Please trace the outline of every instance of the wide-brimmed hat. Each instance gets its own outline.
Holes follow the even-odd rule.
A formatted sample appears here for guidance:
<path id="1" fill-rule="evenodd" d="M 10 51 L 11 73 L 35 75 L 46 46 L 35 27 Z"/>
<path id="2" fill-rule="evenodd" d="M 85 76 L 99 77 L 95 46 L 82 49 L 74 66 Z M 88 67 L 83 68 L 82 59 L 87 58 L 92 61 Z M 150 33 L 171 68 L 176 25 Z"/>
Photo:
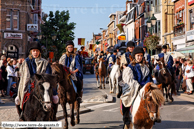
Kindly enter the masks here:
<path id="1" fill-rule="evenodd" d="M 142 47 L 138 46 L 136 47 L 135 47 L 132 53 L 133 58 L 135 59 L 135 54 L 142 53 L 143 53 L 144 56 L 144 51 Z"/>

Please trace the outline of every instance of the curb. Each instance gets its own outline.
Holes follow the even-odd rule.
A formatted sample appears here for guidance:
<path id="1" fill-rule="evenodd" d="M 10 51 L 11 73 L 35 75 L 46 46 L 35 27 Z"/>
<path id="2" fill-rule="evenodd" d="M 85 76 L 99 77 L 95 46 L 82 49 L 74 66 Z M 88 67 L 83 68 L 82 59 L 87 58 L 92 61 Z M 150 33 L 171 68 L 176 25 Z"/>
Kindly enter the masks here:
<path id="1" fill-rule="evenodd" d="M 91 109 L 85 108 L 80 108 L 81 110 L 80 109 L 80 114 L 86 113 L 91 111 Z M 63 109 L 61 114 L 60 112 L 58 116 L 57 114 L 57 119 L 59 120 L 64 118 L 63 111 Z M 76 113 L 78 112 L 74 112 L 74 115 L 78 114 Z M 69 112 L 67 116 L 69 117 L 70 116 Z"/>

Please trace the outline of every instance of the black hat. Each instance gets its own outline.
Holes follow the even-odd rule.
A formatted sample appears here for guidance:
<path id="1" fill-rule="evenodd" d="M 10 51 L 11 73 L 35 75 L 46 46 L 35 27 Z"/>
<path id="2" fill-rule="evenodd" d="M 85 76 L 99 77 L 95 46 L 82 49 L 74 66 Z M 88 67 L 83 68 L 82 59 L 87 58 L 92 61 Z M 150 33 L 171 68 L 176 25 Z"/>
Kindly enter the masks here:
<path id="1" fill-rule="evenodd" d="M 117 53 L 117 51 L 118 50 L 114 49 L 113 53 Z"/>
<path id="2" fill-rule="evenodd" d="M 135 47 L 135 43 L 133 41 L 129 41 L 127 44 L 127 47 Z"/>
<path id="3" fill-rule="evenodd" d="M 143 53 L 144 56 L 144 51 L 142 47 L 138 46 L 136 47 L 135 47 L 132 53 L 133 58 L 135 59 L 135 54 L 142 53 Z"/>
<path id="4" fill-rule="evenodd" d="M 162 48 L 163 49 L 167 49 L 167 45 L 163 45 Z"/>
<path id="5" fill-rule="evenodd" d="M 143 46 L 144 49 L 145 47 L 147 51 L 147 47 L 146 46 Z"/>
<path id="6" fill-rule="evenodd" d="M 104 54 L 104 52 L 102 51 L 100 52 Z"/>
<path id="7" fill-rule="evenodd" d="M 30 43 L 29 48 L 29 53 L 30 51 L 30 50 L 34 49 L 38 49 L 41 53 L 41 45 L 36 41 L 32 41 L 34 42 Z"/>
<path id="8" fill-rule="evenodd" d="M 66 47 L 69 45 L 73 45 L 74 46 L 73 40 L 72 42 L 71 40 L 66 42 Z"/>
<path id="9" fill-rule="evenodd" d="M 119 49 L 119 46 L 117 46 L 116 49 Z"/>

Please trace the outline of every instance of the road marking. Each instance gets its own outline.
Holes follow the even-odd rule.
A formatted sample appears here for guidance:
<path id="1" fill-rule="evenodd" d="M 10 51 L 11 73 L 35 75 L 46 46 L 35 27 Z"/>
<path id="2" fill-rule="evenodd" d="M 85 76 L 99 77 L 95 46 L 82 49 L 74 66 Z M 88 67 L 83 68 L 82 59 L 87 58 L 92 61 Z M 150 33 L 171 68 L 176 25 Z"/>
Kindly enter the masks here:
<path id="1" fill-rule="evenodd" d="M 87 107 L 88 109 L 92 109 L 92 110 L 104 107 L 110 106 L 115 104 L 117 103 L 105 103 L 97 105 Z"/>
<path id="2" fill-rule="evenodd" d="M 118 108 L 115 108 L 107 110 L 102 110 L 104 111 L 113 112 L 117 112 L 118 110 L 119 108 L 120 110 L 120 107 L 116 107 Z"/>

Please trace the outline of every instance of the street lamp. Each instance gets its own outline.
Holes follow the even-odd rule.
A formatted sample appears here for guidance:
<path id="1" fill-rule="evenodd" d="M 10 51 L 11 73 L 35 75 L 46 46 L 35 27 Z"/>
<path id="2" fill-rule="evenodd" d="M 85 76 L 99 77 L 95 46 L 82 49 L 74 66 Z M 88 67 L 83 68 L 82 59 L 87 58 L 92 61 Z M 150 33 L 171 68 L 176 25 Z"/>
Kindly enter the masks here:
<path id="1" fill-rule="evenodd" d="M 155 16 L 154 15 L 153 13 L 152 15 L 151 22 L 154 27 L 156 24 L 156 20 L 157 20 Z"/>
<path id="2" fill-rule="evenodd" d="M 156 18 L 154 15 L 153 13 L 151 19 L 149 17 L 148 20 L 146 23 L 150 33 L 152 34 L 152 29 L 154 34 L 154 28 L 156 24 L 157 19 Z"/>
<path id="3" fill-rule="evenodd" d="M 149 29 L 151 26 L 151 21 L 149 17 L 147 22 L 146 22 Z"/>

